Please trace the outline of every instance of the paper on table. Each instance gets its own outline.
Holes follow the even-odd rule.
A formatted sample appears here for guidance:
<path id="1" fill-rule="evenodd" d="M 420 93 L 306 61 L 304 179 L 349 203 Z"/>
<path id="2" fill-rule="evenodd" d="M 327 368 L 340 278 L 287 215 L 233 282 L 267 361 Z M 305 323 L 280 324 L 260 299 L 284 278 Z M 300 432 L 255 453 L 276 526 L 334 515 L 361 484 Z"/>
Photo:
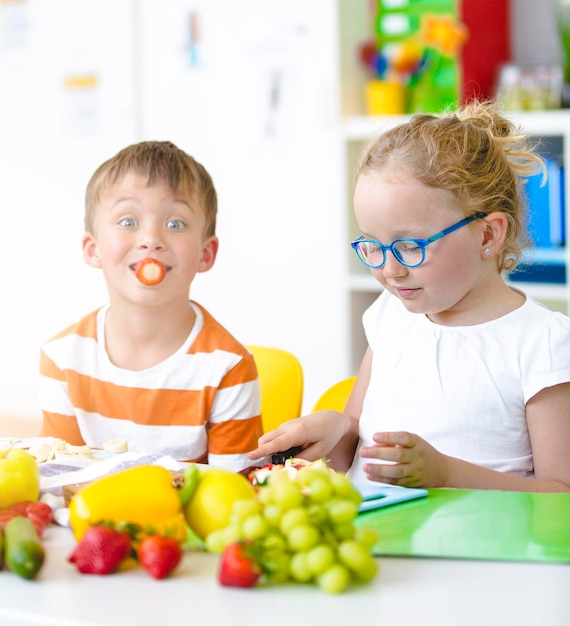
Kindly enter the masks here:
<path id="1" fill-rule="evenodd" d="M 62 487 L 66 485 L 88 482 L 120 470 L 139 465 L 159 465 L 173 471 L 178 471 L 182 469 L 182 465 L 172 457 L 167 455 L 152 455 L 126 452 L 99 461 L 95 461 L 88 465 L 75 467 L 68 465 L 62 465 L 54 463 L 47 463 L 40 466 L 40 489 L 42 493 L 57 491 Z"/>
<path id="2" fill-rule="evenodd" d="M 69 511 L 65 504 L 63 494 L 63 487 L 67 485 L 74 485 L 92 481 L 102 477 L 127 468 L 142 465 L 158 465 L 173 471 L 180 471 L 183 466 L 172 457 L 167 455 L 150 455 L 131 452 L 127 452 L 92 462 L 87 466 L 83 465 L 84 461 L 78 460 L 78 465 L 74 467 L 67 460 L 65 464 L 53 463 L 45 463 L 40 465 L 40 482 L 41 500 L 46 502 L 53 508 L 54 520 L 59 526 L 69 526 Z M 104 457 L 105 453 L 101 452 L 99 457 Z M 95 457 L 100 453 L 94 452 Z"/>

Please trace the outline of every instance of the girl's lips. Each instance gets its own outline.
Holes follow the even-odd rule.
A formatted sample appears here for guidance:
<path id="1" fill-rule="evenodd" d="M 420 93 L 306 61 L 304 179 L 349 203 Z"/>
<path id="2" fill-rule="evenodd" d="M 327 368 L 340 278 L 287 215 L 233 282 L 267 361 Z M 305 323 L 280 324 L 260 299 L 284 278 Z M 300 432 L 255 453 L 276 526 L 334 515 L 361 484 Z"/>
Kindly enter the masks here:
<path id="1" fill-rule="evenodd" d="M 418 288 L 411 288 L 393 287 L 394 291 L 395 290 L 399 297 L 406 299 L 415 296 L 422 289 Z"/>

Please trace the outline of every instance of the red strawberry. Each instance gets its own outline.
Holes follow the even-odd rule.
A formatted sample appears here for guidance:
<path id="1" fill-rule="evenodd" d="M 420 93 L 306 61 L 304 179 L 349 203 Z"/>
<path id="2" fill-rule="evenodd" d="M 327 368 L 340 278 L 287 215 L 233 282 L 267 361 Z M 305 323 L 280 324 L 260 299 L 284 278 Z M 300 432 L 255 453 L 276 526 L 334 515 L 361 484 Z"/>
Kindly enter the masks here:
<path id="1" fill-rule="evenodd" d="M 182 550 L 180 544 L 174 538 L 155 535 L 149 535 L 142 540 L 139 546 L 138 553 L 139 559 L 143 567 L 156 579 L 162 579 L 168 576 L 177 566 L 180 562 L 182 557 Z"/>
<path id="2" fill-rule="evenodd" d="M 19 512 L 9 509 L 7 510 L 0 510 L 0 530 L 4 530 L 6 524 L 13 518 L 23 516 Z"/>
<path id="3" fill-rule="evenodd" d="M 49 525 L 53 520 L 53 511 L 52 507 L 48 504 L 40 501 L 30 502 L 26 511 L 26 514 L 28 517 L 33 516 L 37 518 L 43 522 L 44 526 Z"/>
<path id="4" fill-rule="evenodd" d="M 130 554 L 130 538 L 128 534 L 106 526 L 91 526 L 76 546 L 68 560 L 76 565 L 79 572 L 103 575 L 113 573 L 122 561 Z"/>
<path id="5" fill-rule="evenodd" d="M 17 513 L 28 518 L 35 526 L 39 536 L 42 536 L 46 526 L 53 520 L 53 513 L 52 509 L 47 503 L 36 501 L 25 500 L 14 504 L 9 507 L 9 510 Z"/>
<path id="6" fill-rule="evenodd" d="M 225 586 L 244 587 L 253 587 L 260 579 L 262 571 L 245 542 L 235 542 L 229 544 L 224 550 L 221 557 L 218 573 L 218 579 L 221 584 Z"/>
<path id="7" fill-rule="evenodd" d="M 24 516 L 26 515 L 26 511 L 29 505 L 33 501 L 29 500 L 25 500 L 13 504 L 8 507 L 8 510 L 17 512 L 21 515 Z"/>
<path id="8" fill-rule="evenodd" d="M 152 258 L 146 258 L 136 263 L 135 268 L 135 275 L 140 282 L 148 286 L 153 286 L 159 284 L 164 278 L 166 271 L 165 266 L 158 261 Z"/>
<path id="9" fill-rule="evenodd" d="M 42 521 L 43 525 L 46 526 L 53 520 L 53 511 L 50 505 L 44 502 L 27 500 L 16 503 L 9 507 L 10 510 L 16 511 L 25 516 L 29 516 L 32 515 Z"/>
<path id="10" fill-rule="evenodd" d="M 45 529 L 45 525 L 43 521 L 38 517 L 32 513 L 25 516 L 35 527 L 39 537 L 42 537 Z"/>

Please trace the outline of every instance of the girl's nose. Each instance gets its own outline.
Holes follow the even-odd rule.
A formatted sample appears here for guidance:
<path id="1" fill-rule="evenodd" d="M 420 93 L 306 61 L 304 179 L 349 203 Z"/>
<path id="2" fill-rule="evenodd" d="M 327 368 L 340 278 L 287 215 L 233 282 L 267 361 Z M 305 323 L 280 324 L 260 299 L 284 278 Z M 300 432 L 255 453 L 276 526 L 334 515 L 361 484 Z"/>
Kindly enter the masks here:
<path id="1" fill-rule="evenodd" d="M 382 268 L 378 271 L 382 272 L 385 278 L 395 278 L 405 276 L 408 272 L 408 268 L 400 263 L 392 253 L 391 251 L 387 251 L 385 263 Z"/>

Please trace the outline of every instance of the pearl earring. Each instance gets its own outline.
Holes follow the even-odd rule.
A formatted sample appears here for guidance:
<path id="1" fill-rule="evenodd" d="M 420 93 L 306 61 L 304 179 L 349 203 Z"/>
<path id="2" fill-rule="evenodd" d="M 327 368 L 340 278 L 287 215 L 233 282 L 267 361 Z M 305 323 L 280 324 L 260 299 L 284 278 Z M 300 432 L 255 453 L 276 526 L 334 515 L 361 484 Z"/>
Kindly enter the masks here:
<path id="1" fill-rule="evenodd" d="M 491 254 L 491 250 L 490 248 L 486 248 L 484 251 L 484 253 L 487 257 L 488 256 Z"/>

